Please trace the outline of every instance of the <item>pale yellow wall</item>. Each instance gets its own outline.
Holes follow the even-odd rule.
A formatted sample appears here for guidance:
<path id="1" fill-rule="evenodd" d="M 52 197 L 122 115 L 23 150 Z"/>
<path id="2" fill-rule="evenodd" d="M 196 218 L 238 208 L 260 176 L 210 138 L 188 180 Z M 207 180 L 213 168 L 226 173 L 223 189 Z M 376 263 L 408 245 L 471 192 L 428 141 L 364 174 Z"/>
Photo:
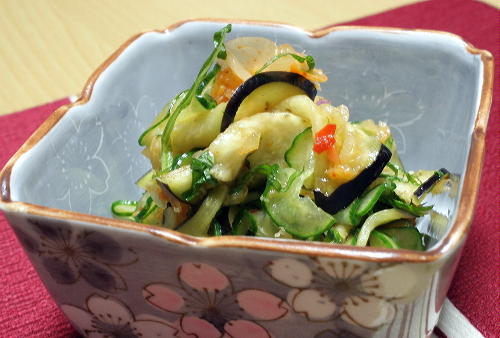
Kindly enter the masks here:
<path id="1" fill-rule="evenodd" d="M 203 17 L 233 18 L 278 21 L 312 29 L 335 23 L 343 22 L 411 3 L 417 0 L 331 0 L 262 0 L 240 1 L 217 0 L 205 1 L 184 0 L 180 1 L 151 0 L 0 0 L 0 115 L 47 102 L 74 94 L 78 94 L 92 71 L 101 63 L 122 43 L 133 34 L 145 30 L 162 28 L 180 20 Z"/>

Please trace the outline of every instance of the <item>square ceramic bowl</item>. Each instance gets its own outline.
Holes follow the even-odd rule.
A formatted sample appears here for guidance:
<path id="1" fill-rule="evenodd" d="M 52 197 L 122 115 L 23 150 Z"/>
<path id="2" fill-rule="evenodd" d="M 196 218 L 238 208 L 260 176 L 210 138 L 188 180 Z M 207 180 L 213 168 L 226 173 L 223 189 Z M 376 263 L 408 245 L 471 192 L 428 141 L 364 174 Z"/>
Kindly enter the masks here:
<path id="1" fill-rule="evenodd" d="M 78 331 L 87 336 L 112 334 L 179 337 L 366 337 L 425 337 L 431 334 L 458 261 L 471 220 L 477 195 L 492 88 L 492 57 L 451 34 L 439 32 L 357 27 L 332 27 L 310 32 L 288 26 L 268 23 L 235 22 L 229 39 L 241 36 L 265 36 L 279 43 L 289 43 L 313 56 L 331 80 L 322 87 L 322 96 L 349 107 L 354 120 L 369 118 L 386 121 L 393 129 L 404 163 L 411 169 L 433 169 L 446 167 L 459 178 L 456 192 L 433 202 L 440 217 L 421 220 L 419 228 L 433 238 L 426 252 L 399 251 L 288 240 L 237 237 L 195 238 L 165 229 L 112 219 L 109 204 L 116 199 L 139 197 L 141 193 L 134 183 L 148 168 L 148 161 L 140 155 L 137 138 L 166 102 L 182 89 L 189 87 L 206 55 L 211 51 L 211 36 L 225 23 L 217 20 L 177 23 L 164 31 L 147 32 L 133 37 L 117 50 L 91 77 L 77 102 L 59 109 L 44 123 L 7 164 L 1 174 L 2 209 L 51 295 Z"/>

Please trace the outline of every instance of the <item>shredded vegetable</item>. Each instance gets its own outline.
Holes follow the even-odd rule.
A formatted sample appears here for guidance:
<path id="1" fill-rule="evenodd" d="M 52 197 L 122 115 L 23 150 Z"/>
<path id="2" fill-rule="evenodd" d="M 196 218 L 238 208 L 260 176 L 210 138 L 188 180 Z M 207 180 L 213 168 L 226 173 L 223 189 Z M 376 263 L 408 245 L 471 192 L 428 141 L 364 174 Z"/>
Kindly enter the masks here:
<path id="1" fill-rule="evenodd" d="M 318 241 L 336 244 L 424 250 L 424 236 L 416 227 L 418 217 L 428 214 L 433 207 L 424 203 L 425 195 L 439 192 L 436 187 L 450 176 L 448 170 L 407 172 L 400 161 L 394 139 L 386 123 L 369 120 L 350 123 L 348 107 L 332 105 L 330 101 L 317 95 L 321 82 L 327 81 L 327 77 L 317 65 L 313 57 L 297 51 L 290 45 L 278 45 L 266 38 L 244 37 L 225 42 L 225 38 L 231 31 L 231 25 L 227 25 L 213 35 L 214 47 L 190 87 L 182 91 L 170 101 L 138 139 L 144 154 L 151 162 L 151 170 L 137 182 L 146 192 L 138 201 L 120 200 L 112 203 L 111 210 L 115 217 L 164 227 L 195 236 L 255 236 Z"/>

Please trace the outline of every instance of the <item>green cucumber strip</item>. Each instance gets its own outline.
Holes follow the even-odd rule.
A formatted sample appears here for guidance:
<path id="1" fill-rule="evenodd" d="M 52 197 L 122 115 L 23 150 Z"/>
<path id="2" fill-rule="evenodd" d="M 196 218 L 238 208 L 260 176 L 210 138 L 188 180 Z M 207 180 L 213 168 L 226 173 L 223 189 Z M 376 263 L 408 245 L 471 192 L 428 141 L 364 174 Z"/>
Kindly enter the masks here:
<path id="1" fill-rule="evenodd" d="M 312 240 L 322 240 L 323 242 L 332 243 L 336 243 L 338 244 L 343 242 L 343 241 L 340 234 L 339 234 L 337 230 L 333 227 L 329 229 L 323 234 L 322 238 L 314 239 Z M 315 236 L 318 237 L 320 236 Z"/>
<path id="2" fill-rule="evenodd" d="M 224 202 L 224 206 L 228 206 L 239 205 L 244 204 L 248 195 L 248 188 L 244 185 L 243 188 L 236 190 L 231 190 L 228 195 L 225 201 Z"/>
<path id="3" fill-rule="evenodd" d="M 218 219 L 214 219 L 211 226 L 211 230 L 210 232 L 212 236 L 222 236 L 223 234 L 222 225 L 216 220 Z"/>
<path id="4" fill-rule="evenodd" d="M 266 176 L 268 182 L 270 182 L 276 187 L 274 188 L 280 189 L 279 183 L 277 179 L 277 174 L 279 170 L 279 166 L 276 164 L 271 165 L 267 164 L 262 164 L 251 169 L 246 172 L 239 178 L 238 178 L 237 182 L 235 186 L 232 190 L 231 195 L 240 192 L 248 183 L 252 178 L 258 174 Z"/>
<path id="5" fill-rule="evenodd" d="M 278 226 L 274 223 L 269 215 L 265 211 L 261 210 L 251 211 L 253 217 L 256 222 L 255 236 L 264 237 L 268 237 L 272 238 L 276 236 L 274 235 L 279 232 Z"/>
<path id="6" fill-rule="evenodd" d="M 382 194 L 389 189 L 393 188 L 392 185 L 382 184 L 371 190 L 365 195 L 360 199 L 355 210 L 355 216 L 360 219 L 369 213 L 373 208 L 378 201 Z"/>
<path id="7" fill-rule="evenodd" d="M 399 246 L 391 237 L 384 233 L 376 230 L 373 230 L 370 235 L 369 240 L 369 246 L 371 247 L 388 248 L 393 249 L 397 249 L 400 247 Z"/>
<path id="8" fill-rule="evenodd" d="M 140 221 L 141 223 L 148 224 L 160 225 L 163 224 L 163 210 L 160 208 L 154 202 L 151 207 L 143 217 Z"/>
<path id="9" fill-rule="evenodd" d="M 387 209 L 379 211 L 369 216 L 365 221 L 362 226 L 357 239 L 356 246 L 366 246 L 368 242 L 370 234 L 375 228 L 383 224 L 399 219 L 407 218 L 408 219 L 413 218 L 414 216 L 402 210 L 397 209 L 393 208 L 394 209 Z"/>
<path id="10" fill-rule="evenodd" d="M 228 192 L 228 187 L 225 185 L 219 185 L 210 191 L 195 214 L 177 230 L 180 232 L 194 236 L 207 236 L 212 221 L 221 207 Z"/>
<path id="11" fill-rule="evenodd" d="M 152 182 L 155 182 L 155 171 L 152 169 L 149 171 L 140 178 L 135 184 L 144 190 L 147 190 L 148 187 L 150 187 Z"/>
<path id="12" fill-rule="evenodd" d="M 215 77 L 219 71 L 220 71 L 221 67 L 220 65 L 216 63 L 212 67 L 200 84 L 197 89 L 196 92 L 197 95 L 202 94 L 205 89 L 206 89 L 208 85 Z"/>
<path id="13" fill-rule="evenodd" d="M 422 205 L 418 206 L 410 203 L 407 203 L 402 200 L 394 193 L 388 196 L 383 195 L 380 199 L 382 202 L 395 208 L 403 210 L 415 216 L 423 216 L 434 207 L 432 205 L 428 206 Z"/>
<path id="14" fill-rule="evenodd" d="M 191 189 L 192 185 L 192 179 L 193 173 L 191 168 L 188 164 L 180 167 L 165 174 L 162 174 L 156 178 L 158 181 L 166 185 L 172 194 L 174 194 L 177 198 L 182 200 L 182 196 Z"/>
<path id="15" fill-rule="evenodd" d="M 393 171 L 395 176 L 398 177 L 399 177 L 398 174 L 400 170 L 399 164 L 398 166 L 397 164 L 390 162 L 388 162 L 386 166 Z"/>
<path id="16" fill-rule="evenodd" d="M 301 63 L 306 62 L 308 66 L 308 71 L 311 71 L 315 66 L 315 61 L 313 57 L 309 55 L 307 55 L 304 57 L 301 56 L 293 53 L 282 53 L 276 55 L 267 62 L 259 69 L 254 73 L 256 74 L 261 73 L 264 69 L 268 67 L 276 61 L 281 58 L 286 56 L 290 56 L 294 58 L 296 60 Z"/>
<path id="17" fill-rule="evenodd" d="M 221 51 L 225 50 L 223 42 L 226 34 L 230 32 L 232 27 L 230 23 L 214 34 L 214 49 L 202 66 L 193 84 L 184 96 L 171 114 L 162 134 L 162 152 L 160 160 L 162 172 L 169 169 L 172 165 L 173 157 L 171 146 L 170 137 L 177 119 L 180 114 L 191 102 L 196 93 L 196 91 L 200 85 L 206 78 L 210 71 L 211 66 Z"/>
<path id="18" fill-rule="evenodd" d="M 113 215 L 115 216 L 122 217 L 132 216 L 132 214 L 136 211 L 138 203 L 137 201 L 125 200 L 118 200 L 114 202 L 113 202 L 111 206 L 111 210 Z"/>
<path id="19" fill-rule="evenodd" d="M 168 119 L 170 115 L 172 110 L 178 101 L 178 100 L 183 98 L 187 92 L 187 90 L 185 90 L 180 93 L 176 95 L 172 101 L 165 105 L 159 115 L 164 114 L 166 115 L 160 120 L 156 123 L 151 126 L 141 134 L 138 140 L 139 145 L 144 146 L 145 146 L 144 141 L 145 136 L 151 131 L 158 127 L 160 125 L 166 120 Z"/>
<path id="20" fill-rule="evenodd" d="M 255 234 L 256 228 L 256 221 L 250 212 L 244 208 L 236 215 L 234 222 L 232 233 L 232 235 L 238 235 L 242 236 L 246 235 L 249 231 Z"/>
<path id="21" fill-rule="evenodd" d="M 357 235 L 350 235 L 345 239 L 347 240 L 343 243 L 346 245 L 356 246 L 357 239 Z"/>
<path id="22" fill-rule="evenodd" d="M 145 194 L 143 197 L 147 197 L 145 200 L 144 204 L 140 203 L 144 200 L 142 198 L 136 210 L 136 214 L 131 216 L 132 219 L 138 223 L 153 224 L 159 225 L 163 223 L 163 213 L 162 209 L 157 206 L 151 196 Z"/>
<path id="23" fill-rule="evenodd" d="M 387 229 L 392 228 L 413 227 L 415 227 L 415 223 L 414 219 L 401 219 L 386 224 L 380 227 L 379 230 Z"/>
<path id="24" fill-rule="evenodd" d="M 205 94 L 201 95 L 196 95 L 195 97 L 202 107 L 208 110 L 215 108 L 217 106 L 217 102 L 213 97 L 208 94 Z"/>
<path id="25" fill-rule="evenodd" d="M 210 175 L 210 170 L 214 164 L 214 158 L 213 154 L 209 151 L 205 151 L 197 157 L 193 157 L 191 160 L 190 166 L 192 173 L 192 184 L 189 190 L 183 193 L 182 197 L 184 201 L 191 202 L 198 198 L 202 194 L 205 192 L 201 190 L 208 184 L 213 185 L 217 184 L 217 180 Z"/>
<path id="26" fill-rule="evenodd" d="M 336 224 L 331 228 L 334 233 L 336 240 L 337 243 L 344 243 L 349 235 L 353 227 L 349 225 L 343 224 Z"/>
<path id="27" fill-rule="evenodd" d="M 220 71 L 221 67 L 220 65 L 216 63 L 212 67 L 210 71 L 208 72 L 206 76 L 200 84 L 196 91 L 196 98 L 201 105 L 206 109 L 213 109 L 218 103 L 207 93 L 203 94 L 203 92 L 207 87 L 210 82 L 215 78 L 216 74 Z"/>
<path id="28" fill-rule="evenodd" d="M 142 206 L 138 206 L 137 210 L 139 211 L 134 217 L 135 220 L 140 223 L 142 220 L 142 219 L 146 217 L 150 210 L 153 206 L 154 205 L 152 197 L 148 196 L 146 200 L 144 205 L 141 207 Z"/>
<path id="29" fill-rule="evenodd" d="M 389 237 L 398 244 L 399 248 L 405 249 L 422 251 L 424 248 L 422 236 L 416 227 L 399 227 L 397 228 L 390 228 L 380 229 L 379 232 L 383 233 Z"/>
<path id="30" fill-rule="evenodd" d="M 279 170 L 279 180 L 288 182 L 283 190 L 277 190 L 271 185 L 268 186 L 261 197 L 265 210 L 277 225 L 284 228 L 289 233 L 300 238 L 309 238 L 322 233 L 332 226 L 336 222 L 332 216 L 321 209 L 308 197 L 300 197 L 299 195 L 305 178 L 303 173 L 294 170 L 290 168 L 285 168 Z"/>
<path id="31" fill-rule="evenodd" d="M 287 164 L 292 168 L 299 171 L 303 170 L 306 172 L 311 172 L 314 168 L 313 138 L 312 132 L 312 128 L 310 126 L 297 135 L 292 142 L 292 144 L 289 149 L 285 152 L 284 157 Z"/>
<path id="32" fill-rule="evenodd" d="M 395 176 L 401 180 L 404 179 L 408 182 L 417 186 L 421 184 L 420 180 L 416 177 L 410 173 L 405 171 L 402 167 L 402 166 L 396 163 L 390 162 L 388 162 L 386 166 L 394 172 Z"/>
<path id="33" fill-rule="evenodd" d="M 360 203 L 359 198 L 356 198 L 350 205 L 344 209 L 341 210 L 334 215 L 334 217 L 337 223 L 340 224 L 348 225 L 352 226 L 356 226 L 359 224 L 360 220 L 356 215 L 357 205 Z"/>
<path id="34" fill-rule="evenodd" d="M 180 167 L 185 165 L 190 164 L 193 155 L 199 149 L 195 149 L 178 155 L 174 157 L 172 165 L 170 169 L 170 171 L 180 168 Z"/>

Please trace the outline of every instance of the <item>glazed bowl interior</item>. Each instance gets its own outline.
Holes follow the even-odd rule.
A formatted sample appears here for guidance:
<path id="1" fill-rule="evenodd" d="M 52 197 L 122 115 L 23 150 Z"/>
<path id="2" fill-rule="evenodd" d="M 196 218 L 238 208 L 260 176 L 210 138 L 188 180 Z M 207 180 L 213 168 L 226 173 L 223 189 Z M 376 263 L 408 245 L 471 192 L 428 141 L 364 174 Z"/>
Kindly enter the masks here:
<path id="1" fill-rule="evenodd" d="M 189 22 L 167 32 L 151 32 L 143 34 L 127 46 L 101 73 L 94 84 L 88 101 L 73 106 L 35 146 L 20 157 L 12 168 L 10 179 L 10 199 L 47 207 L 107 217 L 111 217 L 110 204 L 117 199 L 139 199 L 141 192 L 134 182 L 148 170 L 148 162 L 142 155 L 137 139 L 160 110 L 178 92 L 190 86 L 204 60 L 212 48 L 212 34 L 224 24 L 215 22 Z M 375 30 L 357 28 L 337 30 L 323 36 L 312 37 L 308 32 L 286 26 L 254 24 L 235 24 L 228 39 L 243 36 L 263 36 L 280 43 L 290 43 L 298 50 L 314 56 L 316 63 L 329 77 L 329 81 L 323 85 L 319 94 L 331 100 L 335 105 L 344 104 L 350 108 L 351 120 L 371 119 L 385 121 L 390 125 L 404 163 L 409 170 L 446 168 L 459 177 L 464 177 L 481 91 L 483 70 L 480 55 L 468 52 L 466 43 L 451 35 L 426 32 Z M 448 217 L 447 228 L 454 222 L 459 195 L 452 197 L 446 196 L 434 201 L 438 212 Z M 433 234 L 430 219 L 418 225 L 426 232 L 431 234 L 435 243 L 446 234 L 446 229 Z"/>

